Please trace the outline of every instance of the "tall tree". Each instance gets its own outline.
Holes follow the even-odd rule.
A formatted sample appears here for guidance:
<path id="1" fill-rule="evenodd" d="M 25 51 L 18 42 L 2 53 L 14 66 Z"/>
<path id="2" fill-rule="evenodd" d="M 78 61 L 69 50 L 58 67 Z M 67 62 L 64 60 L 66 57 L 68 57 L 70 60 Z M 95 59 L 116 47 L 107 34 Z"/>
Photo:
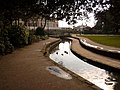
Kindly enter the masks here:
<path id="1" fill-rule="evenodd" d="M 120 7 L 120 1 L 118 0 L 110 0 L 106 3 L 109 3 L 107 4 L 108 6 L 107 7 L 109 8 L 103 11 L 100 11 L 96 13 L 96 17 L 98 21 L 102 21 L 104 24 L 104 25 L 103 29 L 107 31 L 108 29 L 108 32 L 111 31 L 115 33 L 119 33 L 118 32 L 120 28 L 120 19 L 119 14 L 120 16 L 120 9 L 119 11 Z"/>
<path id="2" fill-rule="evenodd" d="M 112 16 L 113 16 L 113 20 L 116 33 L 118 33 L 118 31 L 120 28 L 120 0 L 110 0 L 110 9 L 109 10 Z"/>
<path id="3" fill-rule="evenodd" d="M 73 24 L 77 22 L 75 21 L 78 19 L 82 19 L 84 15 L 85 16 L 87 17 L 87 14 L 89 14 L 89 12 L 92 12 L 96 14 L 100 11 L 110 10 L 112 15 L 114 16 L 114 21 L 116 26 L 116 30 L 119 26 L 119 21 L 120 11 L 119 12 L 120 5 L 120 1 L 118 0 L 9 0 L 2 0 L 0 4 L 0 14 L 3 15 L 4 15 L 4 20 L 12 21 L 13 20 L 17 18 L 22 18 L 27 17 L 28 14 L 31 17 L 35 16 L 33 15 L 38 15 L 44 17 L 45 19 L 54 18 L 58 19 L 59 20 L 65 18 L 68 23 L 69 21 L 69 24 Z M 26 19 L 28 18 L 24 18 Z"/>

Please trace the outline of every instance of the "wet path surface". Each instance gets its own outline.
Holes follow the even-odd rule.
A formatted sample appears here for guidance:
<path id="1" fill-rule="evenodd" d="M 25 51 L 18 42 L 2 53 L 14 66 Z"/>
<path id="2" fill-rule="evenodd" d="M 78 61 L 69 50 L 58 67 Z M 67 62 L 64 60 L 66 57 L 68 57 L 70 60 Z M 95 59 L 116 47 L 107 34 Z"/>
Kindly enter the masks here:
<path id="1" fill-rule="evenodd" d="M 50 55 L 50 57 L 51 59 L 59 64 L 63 65 L 66 68 L 80 76 L 95 84 L 96 85 L 105 90 L 120 90 L 120 74 L 118 73 L 108 71 L 104 69 L 99 68 L 95 66 L 89 64 L 80 59 L 73 54 L 70 49 L 71 42 L 67 41 L 63 41 L 63 42 L 58 45 L 60 46 L 58 46 L 54 49 Z"/>

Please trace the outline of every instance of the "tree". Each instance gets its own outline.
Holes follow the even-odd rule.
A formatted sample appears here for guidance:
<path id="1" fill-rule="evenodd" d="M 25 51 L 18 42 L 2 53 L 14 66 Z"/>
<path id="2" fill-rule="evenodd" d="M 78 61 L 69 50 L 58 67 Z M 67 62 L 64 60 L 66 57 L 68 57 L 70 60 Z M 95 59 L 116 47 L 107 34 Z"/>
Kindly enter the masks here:
<path id="1" fill-rule="evenodd" d="M 118 33 L 118 31 L 120 28 L 120 1 L 118 0 L 110 0 L 110 5 L 111 3 L 110 8 L 109 10 L 112 16 L 113 16 L 113 20 L 115 29 L 115 32 Z"/>
<path id="2" fill-rule="evenodd" d="M 118 0 L 109 0 L 108 3 L 108 7 L 110 7 L 106 10 L 97 12 L 96 15 L 96 17 L 99 23 L 101 20 L 104 24 L 104 28 L 103 26 L 104 31 L 110 32 L 114 32 L 114 33 L 118 34 L 118 32 L 120 28 L 120 16 L 119 18 L 120 12 L 119 10 L 120 6 L 120 1 Z"/>
<path id="3" fill-rule="evenodd" d="M 114 33 L 115 32 L 114 29 L 114 21 L 113 20 L 114 18 L 111 14 L 109 10 L 105 11 L 97 13 L 96 18 L 98 21 L 95 26 L 95 29 L 97 29 L 101 32 L 99 33 Z"/>
<path id="4" fill-rule="evenodd" d="M 2 0 L 0 4 L 0 16 L 3 16 L 3 20 L 1 21 L 3 21 L 3 25 L 6 26 L 7 26 L 6 23 L 6 22 L 10 24 L 13 22 L 11 21 L 13 21 L 16 20 L 14 21 L 18 20 L 19 22 L 19 18 L 20 18 L 24 17 L 33 5 L 34 4 L 38 1 L 36 0 L 10 0 L 12 1 L 6 0 Z"/>
<path id="5" fill-rule="evenodd" d="M 25 20 L 29 19 L 25 17 L 27 17 L 27 15 L 31 16 L 28 18 L 38 15 L 39 16 L 40 16 L 46 20 L 51 18 L 55 18 L 59 20 L 65 18 L 66 20 L 69 24 L 73 24 L 77 22 L 75 21 L 78 19 L 82 19 L 84 15 L 84 17 L 88 18 L 87 15 L 88 14 L 91 12 L 95 13 L 96 14 L 100 11 L 110 10 L 111 14 L 112 15 L 114 16 L 114 20 L 116 28 L 116 30 L 119 26 L 119 21 L 120 11 L 119 12 L 120 5 L 120 1 L 118 0 L 10 0 L 12 1 L 6 0 L 2 0 L 0 4 L 0 14 L 4 16 L 4 21 L 8 22 L 8 21 L 10 22 L 17 19 L 19 20 L 19 18 L 25 18 L 24 20 Z M 5 22 L 4 24 L 6 24 Z"/>

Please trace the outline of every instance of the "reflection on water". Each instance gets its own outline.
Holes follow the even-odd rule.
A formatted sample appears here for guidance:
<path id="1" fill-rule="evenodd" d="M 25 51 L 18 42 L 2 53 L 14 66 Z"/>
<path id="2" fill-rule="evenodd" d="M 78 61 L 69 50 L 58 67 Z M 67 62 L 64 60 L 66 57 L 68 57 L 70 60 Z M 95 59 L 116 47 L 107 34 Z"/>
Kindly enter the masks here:
<path id="1" fill-rule="evenodd" d="M 50 55 L 50 57 L 53 61 L 57 62 L 57 63 L 62 65 L 73 72 L 84 78 L 93 83 L 101 88 L 105 90 L 120 90 L 120 74 L 115 74 L 117 73 L 107 71 L 103 69 L 101 69 L 97 67 L 87 63 L 82 60 L 74 55 L 71 51 L 70 48 L 71 42 L 66 41 L 61 43 L 60 42 L 59 46 L 58 46 L 54 49 Z"/>

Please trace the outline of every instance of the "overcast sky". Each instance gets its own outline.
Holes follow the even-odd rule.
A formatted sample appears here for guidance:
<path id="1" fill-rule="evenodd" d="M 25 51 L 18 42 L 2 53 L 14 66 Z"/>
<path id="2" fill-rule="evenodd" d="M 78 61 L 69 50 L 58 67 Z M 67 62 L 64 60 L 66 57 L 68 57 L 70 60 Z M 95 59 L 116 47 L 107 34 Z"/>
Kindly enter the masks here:
<path id="1" fill-rule="evenodd" d="M 62 20 L 58 21 L 58 26 L 61 27 L 71 27 L 72 29 L 73 26 L 77 27 L 75 26 L 79 26 L 83 24 L 84 25 L 88 24 L 86 25 L 92 27 L 93 27 L 97 21 L 94 19 L 94 14 L 92 13 L 90 13 L 89 16 L 90 17 L 87 23 L 85 20 L 81 21 L 82 20 L 77 20 L 78 23 L 74 25 L 68 25 L 66 21 L 65 23 L 65 20 L 60 21 Z"/>

